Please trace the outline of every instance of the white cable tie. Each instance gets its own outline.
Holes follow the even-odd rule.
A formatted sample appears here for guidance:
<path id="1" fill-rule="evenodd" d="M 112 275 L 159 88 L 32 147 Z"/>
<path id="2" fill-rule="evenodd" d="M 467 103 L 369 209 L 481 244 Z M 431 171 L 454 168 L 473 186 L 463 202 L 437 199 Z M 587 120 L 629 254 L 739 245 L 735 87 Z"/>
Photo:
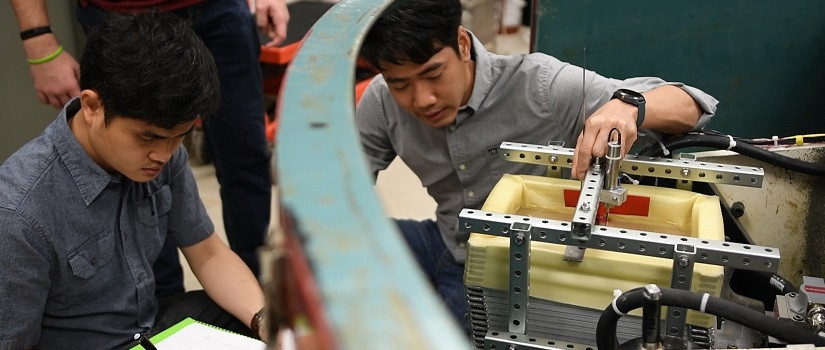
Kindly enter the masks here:
<path id="1" fill-rule="evenodd" d="M 772 139 L 774 143 L 774 146 L 778 146 L 778 140 L 779 140 L 778 136 L 774 135 L 773 137 L 772 135 Z"/>
<path id="2" fill-rule="evenodd" d="M 632 183 L 632 184 L 637 185 L 639 184 L 639 181 L 633 178 L 626 173 L 622 173 L 622 175 Z"/>
<path id="3" fill-rule="evenodd" d="M 611 303 L 613 310 L 618 316 L 624 316 L 625 314 L 626 313 L 622 313 L 618 308 L 616 304 L 616 302 L 619 297 L 618 295 L 617 297 L 615 297 Z"/>
<path id="4" fill-rule="evenodd" d="M 663 153 L 664 156 L 668 156 L 670 153 L 669 151 L 661 141 L 661 140 L 657 138 L 656 141 L 662 149 Z"/>
<path id="5" fill-rule="evenodd" d="M 700 311 L 704 313 L 710 296 L 708 293 L 704 293 L 700 304 Z"/>
<path id="6" fill-rule="evenodd" d="M 731 150 L 732 148 L 736 147 L 737 144 L 733 137 L 731 135 L 727 135 L 729 139 L 729 146 L 727 150 Z"/>

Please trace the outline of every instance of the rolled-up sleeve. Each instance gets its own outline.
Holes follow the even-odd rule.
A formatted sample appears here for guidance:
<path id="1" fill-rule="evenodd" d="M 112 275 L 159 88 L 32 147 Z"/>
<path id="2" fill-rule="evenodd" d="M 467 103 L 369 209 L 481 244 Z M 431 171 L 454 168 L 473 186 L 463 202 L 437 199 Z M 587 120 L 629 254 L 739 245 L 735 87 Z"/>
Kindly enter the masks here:
<path id="1" fill-rule="evenodd" d="M 646 92 L 664 85 L 671 85 L 679 88 L 686 92 L 695 101 L 702 111 L 702 114 L 692 130 L 701 130 L 707 125 L 716 112 L 719 101 L 712 96 L 699 89 L 680 82 L 667 82 L 659 78 L 651 77 L 638 77 L 636 78 L 631 78 L 620 81 L 617 88 L 625 88 L 641 92 Z"/>

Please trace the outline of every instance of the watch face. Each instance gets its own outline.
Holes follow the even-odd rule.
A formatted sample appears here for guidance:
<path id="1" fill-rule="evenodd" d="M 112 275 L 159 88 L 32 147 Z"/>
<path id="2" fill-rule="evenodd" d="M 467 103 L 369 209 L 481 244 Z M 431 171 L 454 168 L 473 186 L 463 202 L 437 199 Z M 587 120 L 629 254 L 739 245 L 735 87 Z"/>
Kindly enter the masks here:
<path id="1" fill-rule="evenodd" d="M 639 93 L 635 91 L 627 89 L 619 89 L 614 93 L 614 97 L 618 98 L 623 101 L 628 103 L 637 104 L 645 101 L 644 96 Z"/>

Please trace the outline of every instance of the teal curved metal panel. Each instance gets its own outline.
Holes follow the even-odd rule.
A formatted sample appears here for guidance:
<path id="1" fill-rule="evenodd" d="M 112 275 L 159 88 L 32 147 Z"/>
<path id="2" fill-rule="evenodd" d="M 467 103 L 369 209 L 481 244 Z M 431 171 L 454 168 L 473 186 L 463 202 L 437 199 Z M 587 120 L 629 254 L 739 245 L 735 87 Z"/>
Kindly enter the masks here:
<path id="1" fill-rule="evenodd" d="M 277 151 L 277 167 L 281 207 L 295 219 L 295 228 L 303 242 L 303 249 L 312 268 L 325 311 L 339 347 L 345 349 L 455 349 L 470 348 L 469 338 L 461 332 L 433 292 L 394 225 L 387 217 L 375 191 L 372 174 L 368 171 L 354 124 L 354 69 L 361 44 L 369 28 L 382 11 L 392 4 L 394 0 L 344 0 L 334 6 L 313 26 L 287 71 L 280 106 L 280 120 Z"/>

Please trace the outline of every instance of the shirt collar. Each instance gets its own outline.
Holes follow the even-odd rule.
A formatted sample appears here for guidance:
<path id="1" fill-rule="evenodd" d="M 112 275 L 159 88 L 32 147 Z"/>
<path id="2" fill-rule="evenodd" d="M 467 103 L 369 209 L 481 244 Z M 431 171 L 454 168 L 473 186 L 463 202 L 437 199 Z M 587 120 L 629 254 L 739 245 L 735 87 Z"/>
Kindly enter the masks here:
<path id="1" fill-rule="evenodd" d="M 94 200 L 106 187 L 111 182 L 120 182 L 121 177 L 120 173 L 111 174 L 98 165 L 88 154 L 73 134 L 68 123 L 80 109 L 80 98 L 74 98 L 67 103 L 54 122 L 46 128 L 46 132 L 51 138 L 65 166 L 75 182 L 86 205 L 90 205 Z"/>
<path id="2" fill-rule="evenodd" d="M 474 35 L 471 31 L 466 30 L 472 41 L 471 49 L 475 54 L 475 74 L 473 88 L 471 95 L 466 105 L 461 107 L 455 123 L 459 124 L 472 115 L 479 109 L 482 103 L 489 93 L 492 86 L 492 71 L 490 53 L 486 50 L 482 44 Z"/>

